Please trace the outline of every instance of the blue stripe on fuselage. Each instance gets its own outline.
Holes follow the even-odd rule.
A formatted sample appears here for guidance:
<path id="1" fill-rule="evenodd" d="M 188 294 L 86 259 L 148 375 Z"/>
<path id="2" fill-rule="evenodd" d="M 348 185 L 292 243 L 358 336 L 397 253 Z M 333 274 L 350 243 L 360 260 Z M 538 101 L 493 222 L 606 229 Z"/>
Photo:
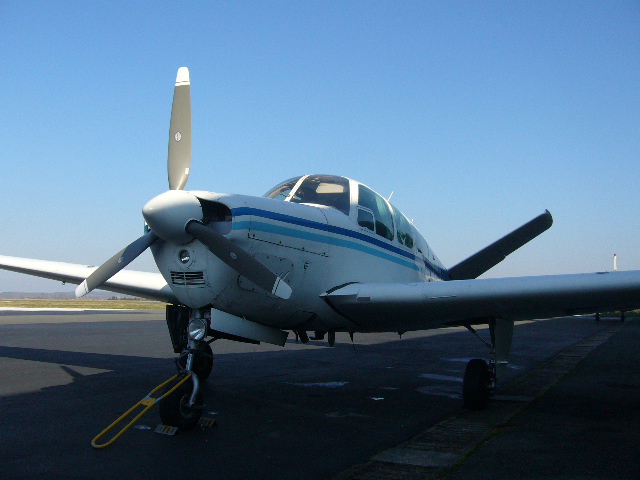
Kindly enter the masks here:
<path id="1" fill-rule="evenodd" d="M 419 269 L 417 265 L 391 255 L 371 247 L 347 240 L 311 232 L 281 226 L 269 223 L 252 221 L 253 222 L 244 221 L 234 222 L 233 230 L 252 229 L 264 232 L 278 234 L 301 239 L 348 248 L 370 254 L 418 271 Z"/>
<path id="2" fill-rule="evenodd" d="M 411 253 L 377 239 L 353 230 L 292 216 L 250 207 L 235 208 L 232 213 L 234 217 L 250 215 L 308 228 L 352 238 L 367 243 L 409 259 L 411 262 L 393 256 L 377 249 L 348 240 L 280 226 L 263 222 L 252 222 L 251 227 L 261 231 L 285 235 L 348 248 L 360 251 L 394 262 L 415 270 L 420 270 L 414 262 L 421 260 Z M 249 222 L 234 222 L 233 230 L 249 229 Z M 441 270 L 425 260 L 425 266 L 435 273 Z"/>

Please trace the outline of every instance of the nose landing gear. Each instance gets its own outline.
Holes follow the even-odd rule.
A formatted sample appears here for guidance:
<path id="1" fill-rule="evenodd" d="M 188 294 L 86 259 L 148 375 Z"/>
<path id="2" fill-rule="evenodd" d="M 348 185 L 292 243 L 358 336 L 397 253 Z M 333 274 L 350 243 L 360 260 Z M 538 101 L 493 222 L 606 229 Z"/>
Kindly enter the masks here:
<path id="1" fill-rule="evenodd" d="M 180 378 L 191 374 L 191 382 L 185 382 L 169 396 L 160 403 L 159 410 L 161 419 L 164 424 L 177 427 L 182 431 L 192 429 L 197 425 L 202 413 L 204 404 L 202 394 L 200 390 L 200 382 L 206 380 L 212 371 L 213 363 L 213 356 L 210 342 L 205 341 L 209 328 L 209 319 L 207 309 L 189 309 L 185 307 L 172 306 L 167 308 L 167 320 L 175 352 L 182 351 L 176 361 Z"/>
<path id="2" fill-rule="evenodd" d="M 177 427 L 183 431 L 193 429 L 197 425 L 202 413 L 204 404 L 202 394 L 200 390 L 200 381 L 206 379 L 211 372 L 213 364 L 213 357 L 210 345 L 203 341 L 198 341 L 190 339 L 187 348 L 175 361 L 181 377 L 191 374 L 191 382 L 185 382 L 169 396 L 164 399 L 159 406 L 160 417 L 163 424 Z"/>

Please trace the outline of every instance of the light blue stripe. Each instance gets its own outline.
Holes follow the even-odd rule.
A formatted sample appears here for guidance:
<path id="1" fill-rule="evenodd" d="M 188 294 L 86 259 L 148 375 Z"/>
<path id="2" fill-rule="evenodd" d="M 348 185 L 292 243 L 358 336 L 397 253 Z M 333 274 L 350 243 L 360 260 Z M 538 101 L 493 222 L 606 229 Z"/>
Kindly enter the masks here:
<path id="1" fill-rule="evenodd" d="M 256 230 L 269 233 L 287 236 L 320 243 L 333 245 L 358 251 L 378 257 L 417 271 L 420 270 L 418 266 L 370 247 L 347 240 L 296 229 L 289 228 L 263 222 L 250 221 L 239 221 L 233 223 L 233 230 Z"/>
<path id="2" fill-rule="evenodd" d="M 416 256 L 412 253 L 374 237 L 349 229 L 279 213 L 248 207 L 241 207 L 232 210 L 234 218 L 245 216 L 254 216 L 266 219 L 326 232 L 330 234 L 342 236 L 371 245 L 383 251 L 387 251 L 404 257 L 411 261 L 423 264 L 431 272 L 443 279 L 448 279 L 448 274 L 447 270 L 433 264 L 426 258 L 421 258 Z"/>
<path id="3" fill-rule="evenodd" d="M 245 215 L 254 216 L 276 221 L 318 230 L 332 234 L 336 234 L 374 245 L 381 249 L 389 251 L 414 261 L 419 259 L 412 254 L 398 247 L 385 242 L 382 238 L 378 239 L 353 230 L 329 224 L 278 213 L 255 208 L 245 207 L 241 207 L 233 210 L 233 217 L 240 217 Z"/>

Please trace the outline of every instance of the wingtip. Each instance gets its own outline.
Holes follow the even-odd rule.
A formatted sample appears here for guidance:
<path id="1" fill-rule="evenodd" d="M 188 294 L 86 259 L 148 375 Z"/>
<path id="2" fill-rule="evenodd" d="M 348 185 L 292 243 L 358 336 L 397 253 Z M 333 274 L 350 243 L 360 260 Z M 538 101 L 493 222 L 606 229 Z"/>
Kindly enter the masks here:
<path id="1" fill-rule="evenodd" d="M 190 80 L 189 69 L 186 67 L 180 67 L 178 70 L 176 80 L 176 86 L 185 85 L 190 85 Z"/>
<path id="2" fill-rule="evenodd" d="M 86 279 L 76 288 L 75 292 L 76 298 L 78 298 L 82 297 L 88 293 L 90 293 L 89 292 Z"/>

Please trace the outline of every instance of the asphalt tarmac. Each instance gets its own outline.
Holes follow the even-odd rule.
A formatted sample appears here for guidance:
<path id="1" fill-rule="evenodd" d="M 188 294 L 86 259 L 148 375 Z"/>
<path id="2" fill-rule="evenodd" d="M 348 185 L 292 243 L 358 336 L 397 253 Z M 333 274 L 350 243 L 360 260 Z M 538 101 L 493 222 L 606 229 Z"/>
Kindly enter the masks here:
<path id="1" fill-rule="evenodd" d="M 393 470 L 394 464 L 379 460 L 382 453 L 463 412 L 460 390 L 465 363 L 470 358 L 487 356 L 487 348 L 464 329 L 444 329 L 403 335 L 378 334 L 356 335 L 354 345 L 347 335 L 338 335 L 334 349 L 317 340 L 303 346 L 290 338 L 285 348 L 217 341 L 212 344 L 216 357 L 213 374 L 203 387 L 205 408 L 203 416 L 217 421 L 214 427 L 199 426 L 194 430 L 171 437 L 153 432 L 160 421 L 156 406 L 113 445 L 100 451 L 91 447 L 91 439 L 176 370 L 163 312 L 0 312 L 0 478 L 128 478 L 293 479 L 369 478 L 357 468 L 375 461 Z M 455 478 L 640 478 L 639 459 L 638 379 L 640 324 L 628 321 L 625 327 L 592 352 L 568 376 L 539 400 L 523 403 L 523 409 L 461 463 L 443 473 Z M 574 317 L 527 323 L 516 326 L 511 367 L 500 383 L 507 387 L 556 354 L 610 327 L 610 322 Z M 396 478 L 424 478 L 436 470 L 415 468 L 416 475 Z"/>
<path id="2" fill-rule="evenodd" d="M 529 405 L 518 415 L 497 430 L 496 435 L 467 460 L 451 479 L 458 480 L 473 478 L 479 480 L 502 478 L 521 479 L 560 479 L 571 480 L 604 479 L 640 479 L 640 322 L 628 322 L 608 340 L 594 350 L 574 369 L 544 395 Z"/>

